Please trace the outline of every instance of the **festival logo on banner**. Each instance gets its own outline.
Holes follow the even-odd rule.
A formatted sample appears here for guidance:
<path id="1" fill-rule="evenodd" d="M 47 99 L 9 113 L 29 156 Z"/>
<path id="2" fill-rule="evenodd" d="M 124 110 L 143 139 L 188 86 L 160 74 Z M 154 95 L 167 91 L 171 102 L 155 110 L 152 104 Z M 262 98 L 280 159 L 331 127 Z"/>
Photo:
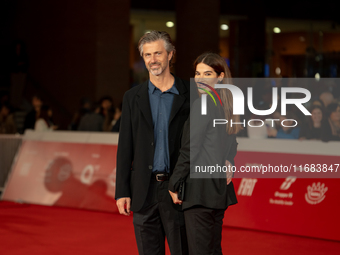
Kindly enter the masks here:
<path id="1" fill-rule="evenodd" d="M 238 195 L 245 196 L 252 196 L 253 190 L 254 192 L 255 184 L 257 183 L 257 179 L 247 178 L 242 178 L 241 182 L 239 186 L 238 193 Z"/>
<path id="2" fill-rule="evenodd" d="M 287 192 L 281 192 L 277 191 L 274 193 L 275 199 L 270 198 L 269 201 L 270 204 L 274 204 L 281 205 L 291 206 L 293 205 L 293 201 L 289 200 L 283 200 L 286 199 L 292 199 L 293 197 L 293 193 L 291 192 L 285 193 Z M 296 177 L 292 176 L 290 176 L 285 179 L 285 181 L 281 184 L 280 189 L 281 190 L 288 190 L 291 186 L 296 180 Z"/>
<path id="3" fill-rule="evenodd" d="M 288 190 L 292 184 L 296 181 L 296 177 L 290 176 L 292 177 L 287 177 L 280 187 L 281 190 Z"/>
<path id="4" fill-rule="evenodd" d="M 307 193 L 305 194 L 305 198 L 307 202 L 308 203 L 314 205 L 318 204 L 324 200 L 325 198 L 325 193 L 327 192 L 328 188 L 329 187 L 325 187 L 325 184 L 320 184 L 320 182 L 316 183 L 313 183 L 311 187 L 310 184 L 307 188 Z"/>

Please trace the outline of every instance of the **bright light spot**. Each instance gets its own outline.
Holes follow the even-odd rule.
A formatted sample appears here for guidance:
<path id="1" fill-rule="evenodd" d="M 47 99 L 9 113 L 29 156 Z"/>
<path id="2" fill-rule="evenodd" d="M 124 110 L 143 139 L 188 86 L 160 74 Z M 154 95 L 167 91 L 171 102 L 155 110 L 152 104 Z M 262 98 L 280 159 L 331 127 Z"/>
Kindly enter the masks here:
<path id="1" fill-rule="evenodd" d="M 279 27 L 274 27 L 273 30 L 274 33 L 280 33 L 281 31 Z"/>
<path id="2" fill-rule="evenodd" d="M 150 30 L 145 30 L 145 34 L 150 33 L 152 31 Z"/>
<path id="3" fill-rule="evenodd" d="M 166 26 L 170 28 L 173 27 L 174 27 L 174 22 L 170 21 L 168 21 L 167 23 L 166 21 Z"/>
<path id="4" fill-rule="evenodd" d="M 281 74 L 281 70 L 278 66 L 275 70 L 275 72 L 278 76 L 279 75 Z"/>
<path id="5" fill-rule="evenodd" d="M 315 78 L 318 82 L 320 79 L 320 74 L 318 73 L 315 74 Z"/>
<path id="6" fill-rule="evenodd" d="M 222 24 L 221 27 L 222 30 L 228 30 L 229 28 L 227 24 Z"/>

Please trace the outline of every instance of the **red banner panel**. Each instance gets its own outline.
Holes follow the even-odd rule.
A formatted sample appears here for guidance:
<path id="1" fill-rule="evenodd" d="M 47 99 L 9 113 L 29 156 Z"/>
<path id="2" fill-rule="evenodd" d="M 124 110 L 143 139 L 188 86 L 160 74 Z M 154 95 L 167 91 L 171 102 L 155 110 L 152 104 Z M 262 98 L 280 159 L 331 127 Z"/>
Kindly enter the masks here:
<path id="1" fill-rule="evenodd" d="M 17 160 L 14 165 L 4 193 L 2 199 L 7 200 L 47 205 L 53 205 L 114 212 L 117 211 L 114 198 L 117 145 L 52 142 L 25 140 L 19 152 Z"/>
<path id="2" fill-rule="evenodd" d="M 269 179 L 267 178 L 237 178 L 236 174 L 233 182 L 239 203 L 235 206 L 231 206 L 226 212 L 224 224 L 230 226 L 292 234 L 340 241 L 340 206 L 338 202 L 340 191 L 340 183 L 339 179 L 323 178 L 298 178 L 292 173 L 290 177 Z M 236 158 L 236 163 L 237 167 L 258 163 L 268 164 L 269 163 L 276 163 L 272 160 L 279 159 L 275 162 L 283 162 L 282 157 L 299 165 L 299 162 L 312 162 L 313 158 L 322 162 L 328 162 L 329 157 L 325 156 L 305 155 L 295 155 L 288 158 L 284 156 L 286 154 L 272 153 L 263 153 L 255 152 L 252 157 L 250 152 L 239 151 Z M 336 157 L 332 157 L 334 162 L 336 162 Z"/>
<path id="3" fill-rule="evenodd" d="M 233 182 L 239 203 L 229 208 L 226 213 L 224 224 L 229 226 L 306 236 L 340 241 L 340 206 L 338 200 L 340 192 L 338 173 L 335 169 L 339 163 L 339 144 L 330 144 L 287 141 L 262 141 L 267 151 L 263 151 L 256 141 L 249 139 L 239 139 L 239 150 L 236 157 L 236 170 Z M 13 168 L 2 198 L 8 200 L 47 205 L 53 205 L 113 212 L 117 212 L 114 198 L 116 166 L 117 136 L 86 134 L 60 133 L 50 134 L 32 133 L 33 140 L 24 140 Z M 283 179 L 277 172 L 271 173 L 240 173 L 241 167 L 262 166 L 281 166 L 296 165 L 297 171 L 286 172 Z M 317 173 L 318 164 L 322 164 Z M 303 150 L 303 155 L 297 152 Z M 314 148 L 319 149 L 314 153 Z M 110 141 L 114 144 L 106 144 Z"/>

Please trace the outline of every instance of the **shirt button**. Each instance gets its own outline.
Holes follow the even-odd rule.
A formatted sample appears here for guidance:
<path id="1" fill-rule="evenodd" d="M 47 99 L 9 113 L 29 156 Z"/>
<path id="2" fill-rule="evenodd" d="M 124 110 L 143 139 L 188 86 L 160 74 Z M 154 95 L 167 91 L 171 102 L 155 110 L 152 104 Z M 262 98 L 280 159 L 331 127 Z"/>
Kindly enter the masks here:
<path id="1" fill-rule="evenodd" d="M 152 168 L 152 165 L 149 165 L 149 169 L 152 170 L 153 166 Z"/>
<path id="2" fill-rule="evenodd" d="M 155 143 L 151 142 L 151 146 L 155 145 L 153 144 Z"/>

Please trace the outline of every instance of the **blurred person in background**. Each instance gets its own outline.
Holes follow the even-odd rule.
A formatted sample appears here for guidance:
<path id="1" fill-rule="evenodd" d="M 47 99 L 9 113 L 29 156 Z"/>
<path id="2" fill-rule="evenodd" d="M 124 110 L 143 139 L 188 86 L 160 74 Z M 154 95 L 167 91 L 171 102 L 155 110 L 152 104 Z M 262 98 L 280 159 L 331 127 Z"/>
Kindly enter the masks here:
<path id="1" fill-rule="evenodd" d="M 118 108 L 117 106 L 115 109 L 115 113 L 112 121 L 112 125 L 111 132 L 119 132 L 120 126 L 121 117 L 122 111 L 122 103 L 121 103 Z"/>
<path id="2" fill-rule="evenodd" d="M 324 92 L 320 94 L 319 98 L 323 103 L 326 108 L 329 104 L 330 104 L 334 102 L 334 97 L 332 93 L 327 91 L 328 92 Z"/>
<path id="3" fill-rule="evenodd" d="M 102 110 L 100 109 L 102 109 L 100 104 L 95 104 L 94 109 L 94 110 L 84 115 L 80 120 L 78 128 L 79 131 L 101 132 L 103 131 L 104 121 L 105 120 L 103 115 L 101 114 Z"/>
<path id="4" fill-rule="evenodd" d="M 91 112 L 92 104 L 91 100 L 88 98 L 85 97 L 81 99 L 80 104 L 80 109 L 77 110 L 73 116 L 72 121 L 69 126 L 69 130 L 78 130 L 78 128 L 81 118 L 86 114 L 90 112 Z"/>
<path id="5" fill-rule="evenodd" d="M 104 117 L 104 121 L 102 131 L 108 132 L 111 131 L 112 127 L 112 124 L 111 124 L 114 117 L 115 110 L 113 106 L 113 101 L 112 97 L 108 96 L 104 96 L 100 101 L 100 105 L 101 107 L 100 114 Z"/>
<path id="6" fill-rule="evenodd" d="M 40 113 L 43 103 L 43 101 L 41 97 L 37 95 L 34 95 L 32 99 L 32 103 L 33 109 L 26 115 L 24 123 L 24 131 L 27 129 L 35 129 L 35 124 L 37 119 L 40 115 Z"/>
<path id="7" fill-rule="evenodd" d="M 322 140 L 325 141 L 340 141 L 340 104 L 338 103 L 332 103 L 327 106 L 326 110 L 327 118 L 325 122 L 325 126 L 322 133 Z"/>
<path id="8" fill-rule="evenodd" d="M 326 108 L 325 107 L 323 101 L 319 100 L 321 99 L 316 99 L 312 102 L 312 106 L 318 106 L 322 109 Z"/>
<path id="9" fill-rule="evenodd" d="M 41 107 L 40 113 L 35 123 L 35 126 L 34 130 L 37 131 L 52 131 L 57 129 L 58 127 L 53 124 L 52 117 L 53 113 L 51 109 L 46 105 L 45 105 Z"/>
<path id="10" fill-rule="evenodd" d="M 310 111 L 312 115 L 307 117 L 307 119 L 305 123 L 303 123 L 301 129 L 299 137 L 300 140 L 310 139 L 317 140 L 321 140 L 323 123 L 323 111 L 321 107 L 317 105 L 313 105 L 315 106 L 312 106 L 311 111 Z"/>
<path id="11" fill-rule="evenodd" d="M 300 127 L 294 125 L 297 123 L 292 120 L 296 120 L 298 122 L 295 114 L 289 111 L 287 111 L 286 116 L 280 116 L 280 122 L 281 128 L 280 126 L 279 130 L 275 129 L 268 129 L 268 136 L 273 138 L 286 139 L 299 139 Z"/>
<path id="12" fill-rule="evenodd" d="M 266 117 L 264 116 L 256 115 L 252 113 L 249 120 L 246 123 L 250 120 L 253 120 L 249 123 L 250 125 L 247 124 L 247 136 L 250 138 L 255 139 L 263 139 L 267 138 L 268 134 L 267 135 L 267 130 L 269 127 L 267 122 L 265 121 Z M 265 110 L 270 108 L 270 104 L 262 102 L 254 108 L 258 110 Z"/>
<path id="13" fill-rule="evenodd" d="M 15 134 L 17 131 L 13 116 L 13 114 L 11 114 L 11 107 L 9 106 L 10 105 L 5 103 L 1 105 L 0 116 L 0 134 Z"/>

